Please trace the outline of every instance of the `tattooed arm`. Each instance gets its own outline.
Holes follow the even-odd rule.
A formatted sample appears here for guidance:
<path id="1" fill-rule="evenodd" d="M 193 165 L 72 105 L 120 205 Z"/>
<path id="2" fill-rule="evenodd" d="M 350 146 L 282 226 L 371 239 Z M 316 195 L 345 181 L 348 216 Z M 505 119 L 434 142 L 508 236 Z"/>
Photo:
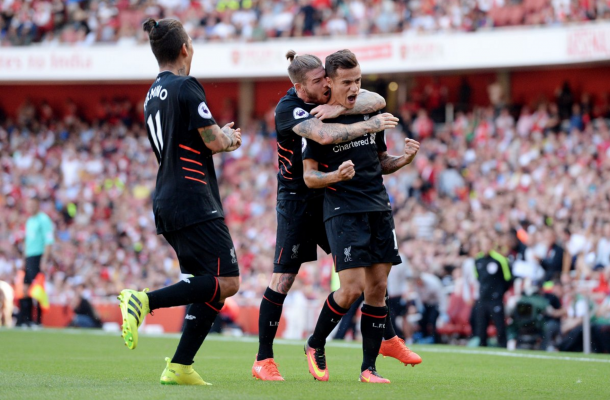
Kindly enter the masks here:
<path id="1" fill-rule="evenodd" d="M 341 143 L 346 142 L 361 136 L 367 133 L 373 133 L 392 128 L 397 125 L 398 119 L 389 113 L 383 113 L 375 116 L 366 121 L 346 125 L 330 123 L 326 124 L 316 118 L 310 118 L 293 127 L 293 131 L 301 137 L 312 140 L 323 145 Z"/>
<path id="2" fill-rule="evenodd" d="M 379 94 L 362 89 L 360 91 L 357 97 L 355 106 L 351 109 L 348 109 L 343 113 L 347 115 L 352 115 L 367 114 L 375 112 L 385 108 L 386 104 L 385 99 L 381 96 Z"/>
<path id="3" fill-rule="evenodd" d="M 198 130 L 204 142 L 205 146 L 209 148 L 213 153 L 234 151 L 241 146 L 241 133 L 240 128 L 232 129 L 234 123 L 232 122 L 221 128 L 215 124 L 203 128 L 199 128 Z"/>
<path id="4" fill-rule="evenodd" d="M 382 174 L 390 174 L 398 170 L 408 164 L 404 155 L 400 156 L 394 156 L 390 155 L 386 152 L 382 152 L 384 153 L 379 153 L 379 160 L 381 164 Z"/>
<path id="5" fill-rule="evenodd" d="M 384 98 L 376 93 L 367 91 L 363 89 L 360 89 L 354 108 L 348 109 L 340 105 L 333 105 L 325 104 L 315 107 L 310 113 L 320 120 L 336 118 L 340 115 L 354 115 L 369 114 L 382 109 L 386 106 L 386 102 Z"/>
<path id="6" fill-rule="evenodd" d="M 420 144 L 416 140 L 406 138 L 405 141 L 405 147 L 404 154 L 400 156 L 394 156 L 390 155 L 385 151 L 378 154 L 381 165 L 382 170 L 382 174 L 390 174 L 411 163 L 419 150 Z"/>
<path id="7" fill-rule="evenodd" d="M 351 160 L 343 162 L 336 171 L 324 173 L 318 170 L 318 162 L 312 159 L 304 159 L 303 164 L 304 171 L 303 173 L 304 181 L 309 188 L 315 189 L 324 188 L 338 182 L 352 179 L 355 173 L 354 166 Z"/>

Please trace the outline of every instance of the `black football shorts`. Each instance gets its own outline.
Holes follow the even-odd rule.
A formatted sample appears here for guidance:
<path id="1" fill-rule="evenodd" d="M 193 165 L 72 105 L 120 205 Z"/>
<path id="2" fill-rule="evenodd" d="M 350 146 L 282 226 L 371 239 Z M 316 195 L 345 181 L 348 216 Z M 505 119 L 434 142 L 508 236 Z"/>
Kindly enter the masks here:
<path id="1" fill-rule="evenodd" d="M 336 271 L 353 268 L 366 267 L 379 263 L 389 263 L 396 265 L 402 262 L 399 254 L 393 218 L 390 211 L 381 211 L 379 212 L 368 212 L 353 214 L 342 214 L 329 219 L 325 223 L 335 265 Z"/>
<path id="2" fill-rule="evenodd" d="M 317 260 L 317 246 L 321 247 L 326 253 L 330 253 L 330 248 L 323 221 L 323 208 L 324 196 L 318 196 L 306 201 L 296 200 L 277 200 L 277 225 L 276 246 L 274 262 L 274 273 L 298 273 L 301 264 Z"/>
<path id="3" fill-rule="evenodd" d="M 218 277 L 230 277 L 239 276 L 239 272 L 236 252 L 227 226 L 222 218 L 218 218 L 182 228 L 176 231 L 163 233 L 163 235 L 176 252 L 182 273 L 197 276 L 209 274 Z"/>
<path id="4" fill-rule="evenodd" d="M 31 284 L 41 270 L 40 265 L 41 267 L 41 261 L 42 255 L 37 255 L 39 256 L 34 256 L 26 257 L 25 262 L 25 272 L 23 284 Z"/>

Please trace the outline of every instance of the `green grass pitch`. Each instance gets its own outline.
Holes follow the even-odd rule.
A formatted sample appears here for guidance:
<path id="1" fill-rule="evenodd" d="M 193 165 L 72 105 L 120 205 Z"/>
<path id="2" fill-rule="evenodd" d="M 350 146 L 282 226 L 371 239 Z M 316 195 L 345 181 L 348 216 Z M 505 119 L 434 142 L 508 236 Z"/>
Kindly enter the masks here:
<path id="1" fill-rule="evenodd" d="M 277 341 L 275 356 L 286 382 L 263 382 L 252 379 L 251 368 L 257 348 L 256 338 L 232 338 L 212 336 L 205 342 L 196 359 L 195 369 L 214 386 L 202 387 L 161 386 L 158 379 L 165 365 L 164 357 L 172 355 L 177 343 L 177 335 L 157 336 L 141 336 L 138 348 L 133 351 L 127 350 L 118 334 L 111 335 L 101 332 L 62 330 L 25 331 L 21 330 L 0 330 L 0 399 L 76 399 L 80 400 L 109 399 L 147 400 L 154 399 L 290 399 L 331 400 L 440 399 L 610 399 L 610 357 L 601 355 L 585 355 L 535 352 L 511 352 L 489 349 L 471 349 L 446 346 L 413 346 L 423 358 L 423 363 L 415 368 L 402 366 L 397 360 L 379 358 L 377 364 L 379 373 L 393 382 L 389 386 L 358 383 L 361 352 L 358 343 L 330 342 L 327 347 L 327 358 L 331 375 L 330 382 L 317 382 L 309 375 L 301 341 Z"/>

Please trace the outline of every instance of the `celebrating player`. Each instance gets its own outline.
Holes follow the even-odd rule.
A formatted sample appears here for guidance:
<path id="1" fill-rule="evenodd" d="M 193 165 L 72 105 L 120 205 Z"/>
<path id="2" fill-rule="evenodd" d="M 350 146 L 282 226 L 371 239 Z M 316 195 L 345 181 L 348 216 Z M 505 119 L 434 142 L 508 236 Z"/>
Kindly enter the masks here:
<path id="1" fill-rule="evenodd" d="M 346 111 L 350 113 L 370 113 L 385 107 L 385 100 L 376 94 L 364 91 L 359 98 L 349 109 L 339 106 L 314 109 L 315 105 L 327 103 L 330 95 L 330 90 L 323 65 L 318 57 L 311 55 L 298 55 L 293 51 L 289 51 L 286 56 L 290 63 L 288 70 L 289 76 L 294 85 L 280 101 L 277 106 L 275 120 L 278 139 L 278 163 L 277 230 L 274 269 L 270 284 L 266 290 L 261 302 L 259 318 L 259 349 L 252 371 L 253 377 L 263 380 L 283 380 L 273 357 L 273 341 L 277 332 L 285 298 L 292 285 L 302 263 L 317 260 L 317 244 L 328 253 L 329 249 L 322 220 L 322 191 L 309 190 L 303 180 L 301 145 L 302 138 L 307 138 L 322 144 L 335 144 L 349 141 L 360 136 L 396 126 L 398 119 L 387 113 L 378 115 L 366 121 L 351 125 L 327 124 L 313 116 L 318 113 L 325 118 Z"/>
<path id="2" fill-rule="evenodd" d="M 159 166 L 153 204 L 157 233 L 164 236 L 176 252 L 182 272 L 194 276 L 167 287 L 153 292 L 129 290 L 123 290 L 119 296 L 123 325 L 123 337 L 126 345 L 134 350 L 138 343 L 138 329 L 147 313 L 158 308 L 188 305 L 182 336 L 172 359 L 166 358 L 166 367 L 161 376 L 160 383 L 172 385 L 208 385 L 192 367 L 194 357 L 208 333 L 226 298 L 235 294 L 239 288 L 239 273 L 235 251 L 224 217 L 212 156 L 216 152 L 234 151 L 242 145 L 240 129 L 232 129 L 233 123 L 220 128 L 214 120 L 208 106 L 204 90 L 197 80 L 189 75 L 193 54 L 192 41 L 179 21 L 170 19 L 154 20 L 149 18 L 142 26 L 149 35 L 151 48 L 158 62 L 160 72 L 147 94 L 144 105 L 148 136 Z"/>
<path id="3" fill-rule="evenodd" d="M 363 340 L 363 361 L 361 367 L 360 382 L 387 383 L 391 382 L 377 374 L 375 362 L 384 337 L 388 346 L 402 351 L 401 361 L 412 365 L 421 362 L 421 358 L 409 350 L 396 335 L 387 316 L 386 293 L 387 279 L 391 266 L 401 263 L 389 198 L 383 183 L 382 174 L 391 174 L 411 162 L 419 150 L 419 142 L 406 138 L 404 155 L 398 156 L 388 156 L 383 129 L 342 144 L 323 145 L 311 140 L 304 140 L 303 160 L 305 184 L 312 189 L 326 188 L 324 199 L 324 221 L 341 287 L 329 295 L 323 307 L 313 334 L 306 343 L 305 347 L 310 373 L 318 380 L 327 381 L 329 377 L 324 350 L 326 339 L 354 301 L 364 292 L 364 303 L 362 307 L 361 329 Z M 362 72 L 355 56 L 350 50 L 342 50 L 328 56 L 325 61 L 326 70 L 331 90 L 330 104 L 339 104 L 348 109 L 354 107 L 360 88 Z M 368 115 L 346 115 L 326 122 L 353 124 L 369 119 Z"/>

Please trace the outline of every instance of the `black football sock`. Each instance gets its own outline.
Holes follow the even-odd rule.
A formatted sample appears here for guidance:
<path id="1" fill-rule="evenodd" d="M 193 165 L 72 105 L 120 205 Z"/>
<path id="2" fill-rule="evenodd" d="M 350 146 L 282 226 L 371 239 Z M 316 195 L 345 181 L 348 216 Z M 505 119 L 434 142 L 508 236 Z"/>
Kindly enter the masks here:
<path id="1" fill-rule="evenodd" d="M 326 341 L 326 339 L 340 321 L 343 316 L 349 311 L 341 307 L 333 300 L 333 291 L 327 298 L 321 311 L 313 334 L 309 340 L 309 346 L 313 348 L 324 348 Z"/>
<path id="2" fill-rule="evenodd" d="M 363 362 L 361 368 L 361 372 L 371 367 L 375 370 L 375 364 L 379 351 L 383 337 L 386 322 L 387 312 L 387 307 L 375 307 L 365 304 L 364 303 L 361 309 L 362 315 L 361 322 L 361 326 L 363 353 Z"/>
<path id="3" fill-rule="evenodd" d="M 37 301 L 36 308 L 36 323 L 39 325 L 41 325 L 42 319 L 42 307 L 40 303 L 38 302 Z"/>
<path id="4" fill-rule="evenodd" d="M 393 326 L 391 318 L 391 310 L 389 304 L 389 296 L 386 290 L 385 304 L 386 303 L 387 310 L 387 314 L 385 322 L 385 327 L 383 337 L 384 340 L 388 340 L 391 339 L 397 335 Z"/>
<path id="5" fill-rule="evenodd" d="M 23 316 L 24 316 L 23 322 L 28 324 L 32 322 L 33 322 L 33 300 L 31 297 L 23 298 L 24 302 L 23 301 L 24 308 L 24 312 Z"/>
<path id="6" fill-rule="evenodd" d="M 220 290 L 218 281 L 213 275 L 205 275 L 186 278 L 177 283 L 167 287 L 147 293 L 149 301 L 149 306 L 151 311 L 155 309 L 185 305 L 196 303 L 210 303 L 217 302 L 220 296 Z"/>
<path id="7" fill-rule="evenodd" d="M 195 303 L 190 305 L 187 310 L 183 332 L 175 354 L 174 355 L 171 362 L 186 365 L 190 365 L 194 362 L 194 358 L 210 330 L 215 319 L 223 305 L 223 303 L 216 302 L 212 304 L 202 303 Z"/>
<path id="8" fill-rule="evenodd" d="M 268 287 L 265 292 L 260 305 L 258 327 L 259 325 L 259 348 L 256 360 L 260 361 L 269 358 L 273 358 L 273 342 L 276 336 L 286 295 L 277 292 Z"/>
<path id="9" fill-rule="evenodd" d="M 17 320 L 17 324 L 20 325 L 24 324 L 28 321 L 26 316 L 28 311 L 27 308 L 27 298 L 23 298 L 19 299 L 19 311 Z"/>

